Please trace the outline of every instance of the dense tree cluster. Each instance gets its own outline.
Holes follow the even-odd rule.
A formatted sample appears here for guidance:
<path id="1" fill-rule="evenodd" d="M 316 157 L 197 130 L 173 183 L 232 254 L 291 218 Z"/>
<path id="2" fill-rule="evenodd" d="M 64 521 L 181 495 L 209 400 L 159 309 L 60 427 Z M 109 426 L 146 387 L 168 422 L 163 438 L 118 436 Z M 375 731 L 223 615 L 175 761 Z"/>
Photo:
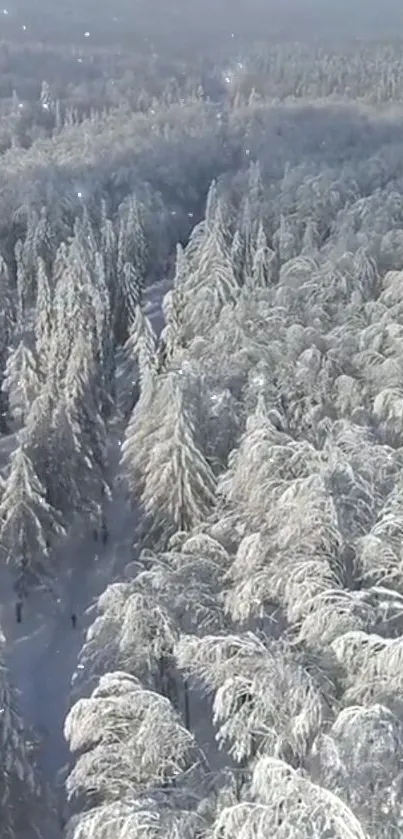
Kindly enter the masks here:
<path id="1" fill-rule="evenodd" d="M 171 289 L 164 301 L 163 353 L 158 352 L 151 325 L 139 301 L 128 349 L 137 354 L 141 395 L 127 424 L 121 467 L 133 504 L 142 513 L 133 556 L 141 552 L 128 581 L 113 583 L 102 596 L 81 655 L 82 682 L 95 685 L 100 674 L 121 669 L 171 700 L 193 731 L 192 709 L 195 686 L 202 684 L 213 699 L 213 720 L 219 745 L 228 755 L 229 775 L 215 779 L 214 796 L 200 793 L 189 807 L 198 822 L 187 827 L 190 836 L 265 836 L 269 828 L 275 835 L 398 836 L 402 825 L 401 800 L 402 719 L 400 665 L 403 593 L 400 566 L 402 437 L 400 379 L 401 242 L 402 206 L 396 169 L 375 191 L 367 194 L 367 166 L 388 167 L 384 159 L 357 167 L 354 179 L 330 164 L 309 175 L 303 165 L 288 168 L 280 180 L 268 185 L 257 161 L 234 180 L 210 186 L 204 219 L 195 226 L 184 249 L 179 246 Z M 74 825 L 73 837 L 95 836 L 98 811 L 90 806 Z M 153 836 L 160 836 L 160 806 L 150 800 L 147 817 L 157 819 Z M 109 835 L 121 828 L 117 817 Z M 141 799 L 129 805 L 136 813 Z"/>

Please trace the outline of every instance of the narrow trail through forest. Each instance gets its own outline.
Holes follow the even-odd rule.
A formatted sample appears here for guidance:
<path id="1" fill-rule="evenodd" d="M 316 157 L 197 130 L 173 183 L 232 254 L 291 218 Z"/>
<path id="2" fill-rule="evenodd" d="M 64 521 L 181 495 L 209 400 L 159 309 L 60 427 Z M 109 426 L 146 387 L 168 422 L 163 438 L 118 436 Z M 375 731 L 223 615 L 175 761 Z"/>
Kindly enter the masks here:
<path id="1" fill-rule="evenodd" d="M 47 593 L 31 594 L 23 609 L 21 624 L 17 624 L 15 614 L 15 598 L 12 588 L 12 581 L 3 573 L 0 609 L 0 621 L 8 644 L 8 664 L 13 682 L 19 693 L 19 707 L 26 725 L 32 728 L 38 740 L 37 759 L 44 781 L 55 791 L 58 775 L 69 759 L 69 751 L 63 735 L 64 720 L 70 704 L 71 681 L 77 666 L 77 659 L 84 640 L 86 630 L 92 618 L 86 612 L 107 585 L 130 559 L 133 514 L 129 509 L 118 487 L 114 486 L 112 500 L 105 506 L 109 538 L 105 547 L 99 539 L 94 541 L 92 528 L 86 533 L 75 529 L 57 552 L 57 561 L 69 571 L 57 581 L 58 599 Z M 119 459 L 119 429 L 110 433 L 109 454 L 109 480 L 114 485 Z M 74 613 L 78 623 L 73 627 L 70 616 Z"/>
<path id="2" fill-rule="evenodd" d="M 115 480 L 118 473 L 121 441 L 124 433 L 123 421 L 114 419 L 109 430 L 108 479 L 113 493 L 105 508 L 108 533 L 107 545 L 94 539 L 92 526 L 85 529 L 80 521 L 55 552 L 55 564 L 59 571 L 55 584 L 56 594 L 41 591 L 32 593 L 23 607 L 21 624 L 16 621 L 13 579 L 6 569 L 1 569 L 0 606 L 0 622 L 7 644 L 7 661 L 12 682 L 18 693 L 19 710 L 27 728 L 32 730 L 37 743 L 36 760 L 42 776 L 56 796 L 60 797 L 59 783 L 62 771 L 69 761 L 69 751 L 63 735 L 64 721 L 71 702 L 72 679 L 77 667 L 78 655 L 84 641 L 87 628 L 93 619 L 88 610 L 112 580 L 122 575 L 124 567 L 132 558 L 132 541 L 135 528 L 134 514 L 127 504 L 123 488 Z M 160 328 L 162 295 L 166 290 L 166 283 L 152 286 L 148 295 L 149 316 L 158 332 Z M 0 441 L 0 462 L 6 467 L 16 443 L 16 435 L 10 435 Z M 76 614 L 76 627 L 72 626 L 71 615 Z"/>
<path id="3" fill-rule="evenodd" d="M 64 721 L 71 701 L 71 684 L 87 628 L 93 619 L 87 611 L 110 582 L 122 573 L 125 565 L 132 559 L 131 549 L 135 525 L 133 512 L 127 504 L 123 488 L 115 480 L 119 470 L 120 446 L 124 431 L 124 421 L 115 419 L 111 421 L 108 440 L 108 478 L 112 491 L 112 498 L 106 505 L 108 540 L 106 545 L 94 540 L 92 526 L 84 530 L 80 521 L 55 552 L 55 565 L 59 568 L 56 597 L 47 592 L 32 593 L 24 605 L 21 624 L 16 623 L 13 579 L 6 569 L 1 570 L 0 604 L 0 623 L 7 642 L 7 660 L 12 681 L 19 693 L 19 708 L 26 726 L 32 729 L 38 742 L 37 761 L 44 780 L 54 789 L 57 785 L 57 777 L 70 758 L 63 734 Z M 147 305 L 149 316 L 157 332 L 161 329 L 161 300 L 168 287 L 166 281 L 149 287 Z M 0 441 L 0 460 L 5 467 L 16 444 L 16 435 L 11 435 Z M 72 627 L 71 614 L 76 614 L 77 625 Z M 118 374 L 117 387 L 121 386 Z"/>

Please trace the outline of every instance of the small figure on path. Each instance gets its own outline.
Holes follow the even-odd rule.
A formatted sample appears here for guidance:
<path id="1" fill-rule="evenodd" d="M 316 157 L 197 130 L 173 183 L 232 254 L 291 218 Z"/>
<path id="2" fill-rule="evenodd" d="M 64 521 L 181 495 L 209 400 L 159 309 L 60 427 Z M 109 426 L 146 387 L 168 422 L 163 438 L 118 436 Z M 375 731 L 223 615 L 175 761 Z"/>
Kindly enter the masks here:
<path id="1" fill-rule="evenodd" d="M 75 613 L 72 613 L 71 618 L 72 627 L 75 628 L 77 623 L 77 618 Z"/>
<path id="2" fill-rule="evenodd" d="M 15 605 L 16 622 L 21 624 L 22 620 L 22 601 L 18 600 Z"/>
<path id="3" fill-rule="evenodd" d="M 107 525 L 105 519 L 103 519 L 101 527 L 101 540 L 104 547 L 107 544 L 109 536 Z"/>

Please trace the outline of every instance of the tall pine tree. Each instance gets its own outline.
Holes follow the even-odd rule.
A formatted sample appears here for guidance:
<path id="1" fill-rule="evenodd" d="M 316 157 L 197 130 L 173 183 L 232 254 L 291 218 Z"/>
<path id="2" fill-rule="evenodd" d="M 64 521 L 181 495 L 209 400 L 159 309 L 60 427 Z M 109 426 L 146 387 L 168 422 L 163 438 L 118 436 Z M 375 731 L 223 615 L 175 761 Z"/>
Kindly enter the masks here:
<path id="1" fill-rule="evenodd" d="M 12 569 L 15 575 L 15 589 L 19 597 L 27 596 L 30 587 L 35 584 L 48 583 L 53 572 L 49 558 L 49 548 L 52 537 L 58 537 L 64 533 L 60 518 L 56 512 L 46 500 L 46 491 L 35 472 L 31 460 L 20 445 L 11 456 L 10 467 L 0 505 L 0 545 L 6 562 Z"/>

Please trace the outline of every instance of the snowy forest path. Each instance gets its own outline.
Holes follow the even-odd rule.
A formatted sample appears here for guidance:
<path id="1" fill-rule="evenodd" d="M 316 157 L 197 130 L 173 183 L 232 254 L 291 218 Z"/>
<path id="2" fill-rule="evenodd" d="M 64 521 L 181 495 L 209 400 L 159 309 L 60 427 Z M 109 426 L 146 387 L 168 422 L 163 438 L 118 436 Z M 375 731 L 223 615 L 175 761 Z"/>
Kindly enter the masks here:
<path id="1" fill-rule="evenodd" d="M 123 535 L 133 533 L 132 515 L 119 487 L 115 485 L 111 500 L 107 502 L 105 511 L 109 538 L 105 546 L 93 537 L 93 530 L 83 531 L 83 524 L 78 524 L 57 552 L 61 570 L 66 566 L 66 573 L 60 575 L 57 581 L 57 598 L 46 592 L 32 593 L 24 606 L 21 623 L 17 625 L 15 613 L 15 597 L 12 587 L 12 581 L 3 571 L 0 607 L 0 622 L 7 641 L 9 666 L 12 680 L 19 693 L 19 706 L 26 725 L 34 730 L 38 742 L 37 761 L 43 778 L 56 793 L 58 776 L 69 760 L 69 751 L 63 735 L 64 722 L 71 700 L 71 683 L 87 628 L 92 619 L 87 610 L 130 558 L 131 540 Z M 112 428 L 109 438 L 108 475 L 110 483 L 114 484 L 120 453 L 120 428 Z M 74 627 L 71 618 L 73 613 L 78 621 Z"/>
<path id="2" fill-rule="evenodd" d="M 63 735 L 64 721 L 72 700 L 72 680 L 77 668 L 79 653 L 83 645 L 87 629 L 94 617 L 87 612 L 110 582 L 122 576 L 124 567 L 132 558 L 132 538 L 135 528 L 132 511 L 126 501 L 123 489 L 115 479 L 118 473 L 124 421 L 119 415 L 111 420 L 108 430 L 108 480 L 112 490 L 112 496 L 105 506 L 108 540 L 106 545 L 93 538 L 93 528 L 82 521 L 77 523 L 54 554 L 58 577 L 54 582 L 55 592 L 40 591 L 32 592 L 23 607 L 21 624 L 16 622 L 14 579 L 6 568 L 0 569 L 0 625 L 7 642 L 7 659 L 11 680 L 18 693 L 18 704 L 26 729 L 31 730 L 35 745 L 35 759 L 43 778 L 63 807 L 62 779 L 70 759 L 69 750 Z M 158 333 L 161 327 L 161 302 L 169 284 L 166 280 L 150 286 L 147 292 L 147 311 Z M 17 434 L 2 437 L 0 444 L 0 463 L 6 467 L 18 442 Z M 118 358 L 117 380 L 118 400 L 120 389 L 126 385 L 121 376 L 125 367 L 123 358 Z M 76 615 L 76 626 L 72 624 L 72 614 Z"/>

